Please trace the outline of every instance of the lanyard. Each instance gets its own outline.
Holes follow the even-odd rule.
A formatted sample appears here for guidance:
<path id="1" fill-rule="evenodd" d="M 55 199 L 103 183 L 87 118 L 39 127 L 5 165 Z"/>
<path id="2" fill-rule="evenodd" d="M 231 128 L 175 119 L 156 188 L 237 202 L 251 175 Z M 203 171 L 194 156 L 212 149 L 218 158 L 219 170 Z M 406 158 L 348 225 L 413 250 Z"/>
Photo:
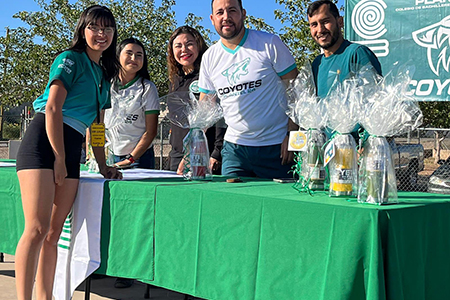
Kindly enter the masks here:
<path id="1" fill-rule="evenodd" d="M 102 93 L 103 78 L 103 74 L 101 74 L 99 83 L 97 80 L 96 74 L 97 76 L 98 74 L 96 71 L 96 66 L 95 66 L 93 61 L 89 59 L 91 63 L 90 65 L 96 87 L 96 92 L 97 112 L 97 123 L 100 123 L 100 100 L 99 95 L 103 94 Z"/>

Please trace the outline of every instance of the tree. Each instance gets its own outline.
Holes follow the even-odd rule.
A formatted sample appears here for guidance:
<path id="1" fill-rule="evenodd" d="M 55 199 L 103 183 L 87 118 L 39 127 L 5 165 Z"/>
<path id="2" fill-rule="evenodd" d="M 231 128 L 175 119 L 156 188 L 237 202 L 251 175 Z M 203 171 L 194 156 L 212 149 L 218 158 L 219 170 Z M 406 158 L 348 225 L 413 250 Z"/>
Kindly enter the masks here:
<path id="1" fill-rule="evenodd" d="M 199 25 L 199 23 L 204 19 L 201 17 L 197 16 L 192 13 L 190 13 L 186 16 L 185 21 L 185 25 L 192 27 L 199 31 L 200 35 L 201 34 L 205 41 L 207 45 L 211 45 L 212 44 L 211 37 L 213 34 L 210 29 L 205 29 L 205 28 Z"/>
<path id="2" fill-rule="evenodd" d="M 310 33 L 309 24 L 306 12 L 308 5 L 313 1 L 307 0 L 274 0 L 284 8 L 275 10 L 275 18 L 280 20 L 280 21 L 284 26 L 281 28 L 280 37 L 292 52 L 296 60 L 298 66 L 302 66 L 307 61 L 311 61 L 320 54 L 320 48 L 314 41 Z M 336 3 L 339 1 L 335 0 L 332 2 Z M 341 6 L 341 12 L 343 9 Z"/>
<path id="3" fill-rule="evenodd" d="M 450 128 L 450 103 L 447 101 L 434 101 L 432 102 L 419 102 L 419 105 L 422 111 L 424 117 L 423 122 L 423 127 L 444 128 Z M 440 156 L 442 143 L 445 139 L 449 133 L 449 131 L 436 131 L 434 132 L 435 136 L 435 152 L 436 150 L 435 163 L 436 163 L 440 160 Z"/>
<path id="4" fill-rule="evenodd" d="M 246 27 L 249 28 L 257 30 L 265 31 L 271 33 L 276 33 L 275 28 L 265 23 L 264 19 L 260 18 L 257 18 L 251 15 L 247 15 L 245 22 Z"/>
<path id="5" fill-rule="evenodd" d="M 47 67 L 47 73 L 43 72 L 42 66 L 49 64 L 49 53 L 45 46 L 35 43 L 33 35 L 28 32 L 25 28 L 9 29 L 7 37 L 0 37 L 0 46 L 1 60 L 2 74 L 0 82 L 0 96 L 2 101 L 2 105 L 17 105 L 30 100 L 36 98 L 37 94 L 36 90 L 43 90 L 42 87 L 45 86 L 48 72 Z"/>
<path id="6" fill-rule="evenodd" d="M 11 29 L 8 37 L 0 37 L 0 66 L 3 70 L 0 82 L 0 94 L 3 105 L 16 105 L 26 102 L 31 102 L 43 92 L 47 83 L 50 66 L 56 54 L 70 46 L 77 20 L 84 9 L 93 4 L 105 5 L 111 10 L 116 19 L 118 30 L 118 41 L 130 37 L 138 38 L 145 46 L 149 59 L 149 72 L 152 80 L 156 85 L 161 96 L 168 92 L 166 59 L 167 53 L 167 41 L 176 27 L 175 12 L 171 9 L 175 4 L 175 0 L 162 0 L 160 6 L 155 5 L 155 0 L 104 0 L 97 2 L 86 0 L 79 0 L 73 4 L 66 0 L 36 0 L 41 9 L 36 12 L 22 11 L 13 16 L 20 19 L 27 24 L 30 28 L 22 27 Z M 191 14 L 187 19 L 188 24 L 196 28 L 205 35 L 209 33 L 198 24 L 202 19 Z"/>
<path id="7" fill-rule="evenodd" d="M 311 60 L 320 53 L 319 48 L 311 37 L 310 33 L 308 20 L 306 14 L 306 10 L 310 1 L 306 0 L 276 0 L 277 3 L 285 7 L 283 10 L 279 9 L 275 10 L 275 18 L 280 20 L 280 22 L 284 25 L 281 29 L 280 37 L 292 52 L 297 61 L 297 65 L 300 66 L 306 62 Z"/>

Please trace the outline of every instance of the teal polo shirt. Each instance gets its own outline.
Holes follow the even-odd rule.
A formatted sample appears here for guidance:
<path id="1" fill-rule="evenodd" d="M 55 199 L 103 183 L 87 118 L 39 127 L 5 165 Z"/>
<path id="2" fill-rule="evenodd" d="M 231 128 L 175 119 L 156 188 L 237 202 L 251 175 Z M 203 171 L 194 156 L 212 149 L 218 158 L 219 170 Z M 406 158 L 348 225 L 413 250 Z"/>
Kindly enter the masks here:
<path id="1" fill-rule="evenodd" d="M 52 64 L 50 71 L 49 80 L 44 93 L 34 101 L 33 106 L 35 111 L 45 113 L 45 109 L 49 94 L 51 84 L 55 80 L 61 80 L 67 91 L 67 95 L 62 108 L 63 117 L 64 123 L 72 127 L 84 135 L 86 130 L 97 117 L 97 108 L 104 109 L 111 107 L 110 98 L 110 88 L 111 84 L 104 79 L 102 69 L 99 65 L 90 60 L 86 52 L 77 52 L 69 50 L 58 55 Z M 101 91 L 99 86 L 101 82 Z"/>
<path id="2" fill-rule="evenodd" d="M 382 74 L 381 66 L 375 54 L 366 46 L 349 42 L 348 40 L 344 40 L 340 47 L 335 53 L 328 57 L 326 57 L 322 54 L 317 57 L 312 64 L 312 69 L 318 98 L 322 98 L 326 97 L 338 73 L 339 75 L 339 81 L 341 82 L 349 77 L 353 73 L 355 73 L 368 64 L 370 64 L 374 67 L 378 74 Z"/>

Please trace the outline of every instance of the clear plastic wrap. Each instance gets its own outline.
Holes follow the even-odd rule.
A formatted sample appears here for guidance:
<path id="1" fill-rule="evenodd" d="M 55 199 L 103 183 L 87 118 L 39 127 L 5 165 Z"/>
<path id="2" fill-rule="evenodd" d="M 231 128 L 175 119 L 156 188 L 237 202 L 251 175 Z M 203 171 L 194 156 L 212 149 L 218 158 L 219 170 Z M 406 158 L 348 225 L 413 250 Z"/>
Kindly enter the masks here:
<path id="1" fill-rule="evenodd" d="M 302 177 L 299 177 L 303 179 L 302 186 L 305 187 L 307 186 L 310 190 L 324 190 L 325 184 L 326 174 L 324 166 L 324 146 L 326 142 L 326 137 L 323 131 L 319 130 L 309 129 L 307 133 L 308 136 L 307 151 L 301 152 L 302 158 Z"/>
<path id="2" fill-rule="evenodd" d="M 358 201 L 376 204 L 380 204 L 397 203 L 397 190 L 395 170 L 392 161 L 392 153 L 389 145 L 385 137 L 379 137 L 369 136 L 369 137 L 365 145 L 364 153 L 362 157 L 359 177 L 360 179 L 360 183 L 358 191 Z"/>
<path id="3" fill-rule="evenodd" d="M 294 123 L 298 124 L 303 129 L 307 130 L 306 135 L 308 140 L 306 151 L 302 151 L 295 159 L 296 165 L 294 172 L 300 178 L 295 186 L 299 191 L 324 190 L 325 172 L 323 161 L 323 145 L 325 144 L 326 138 L 322 130 L 325 124 L 326 116 L 323 103 L 316 95 L 315 87 L 311 67 L 308 61 L 300 70 L 295 80 L 288 83 L 286 92 L 287 96 L 287 104 L 286 113 Z"/>
<path id="4" fill-rule="evenodd" d="M 316 95 L 315 85 L 310 64 L 306 63 L 299 71 L 299 73 L 295 79 L 289 83 L 286 91 L 287 95 L 287 106 L 286 113 L 291 119 L 291 120 L 302 128 L 307 129 L 320 129 L 324 127 L 326 121 L 323 103 Z"/>
<path id="5" fill-rule="evenodd" d="M 88 150 L 87 152 L 85 166 L 88 168 L 88 172 L 93 173 L 98 173 L 100 172 L 99 167 L 94 154 L 93 149 L 90 143 L 88 143 Z M 108 134 L 107 136 L 108 131 L 106 131 L 107 142 L 105 144 L 104 149 L 105 155 L 106 165 L 111 166 L 113 166 L 115 162 L 114 161 L 114 155 L 112 151 L 110 146 L 111 144 L 108 140 Z"/>
<path id="6" fill-rule="evenodd" d="M 327 96 L 323 99 L 326 113 L 326 126 L 334 132 L 345 134 L 351 133 L 356 127 L 359 121 L 360 107 L 360 100 L 361 96 L 359 86 L 362 83 L 357 78 L 353 77 L 346 79 L 341 83 L 337 75 L 334 83 L 333 83 Z"/>
<path id="7" fill-rule="evenodd" d="M 108 124 L 106 124 L 108 129 L 115 133 L 110 133 L 111 137 L 120 138 L 115 131 L 116 127 L 121 124 L 126 120 L 127 116 L 130 112 L 138 111 L 144 108 L 145 104 L 144 101 L 135 101 L 135 98 L 131 97 L 123 97 L 118 96 L 114 97 L 111 97 L 111 117 L 107 119 Z M 113 88 L 111 92 L 113 94 L 118 94 Z"/>
<path id="8" fill-rule="evenodd" d="M 334 143 L 334 152 L 335 154 L 327 166 L 329 171 L 330 180 L 329 193 L 329 197 L 356 197 L 358 189 L 358 172 L 356 143 L 352 135 L 348 134 L 336 134 L 330 143 Z"/>
<path id="9" fill-rule="evenodd" d="M 385 138 L 412 130 L 421 125 L 422 121 L 422 113 L 417 103 L 409 94 L 409 84 L 415 68 L 406 65 L 396 66 L 384 77 L 379 76 L 370 68 L 363 69 L 358 76 L 364 79 L 365 84 L 360 86 L 361 100 L 360 98 L 361 112 L 360 123 L 370 135 L 364 146 L 359 175 L 360 185 L 358 191 L 358 201 L 376 204 L 398 203 L 395 170 L 393 165 L 391 149 Z"/>
<path id="10" fill-rule="evenodd" d="M 356 143 L 353 137 L 350 133 L 355 130 L 358 124 L 360 109 L 359 109 L 361 93 L 358 87 L 361 83 L 357 78 L 353 77 L 340 82 L 338 75 L 335 80 L 328 94 L 323 100 L 326 108 L 326 122 L 328 129 L 333 132 L 329 146 L 334 148 L 334 155 L 327 166 L 329 171 L 330 180 L 329 193 L 330 197 L 356 197 L 357 193 L 358 175 Z"/>
<path id="11" fill-rule="evenodd" d="M 167 115 L 168 119 L 174 124 L 183 128 L 199 128 L 205 130 L 217 123 L 223 116 L 223 112 L 222 108 L 216 100 L 216 94 L 206 94 L 202 100 L 197 100 L 194 94 L 189 93 L 189 97 L 186 93 L 171 93 L 165 97 L 169 111 Z"/>
<path id="12" fill-rule="evenodd" d="M 184 140 L 184 148 L 187 149 L 185 156 L 186 165 L 185 166 L 185 170 L 187 171 L 185 175 L 187 179 L 200 180 L 211 179 L 211 171 L 209 168 L 209 152 L 207 140 L 206 136 L 204 131 L 198 128 L 192 128 Z"/>
<path id="13" fill-rule="evenodd" d="M 207 140 L 204 131 L 216 123 L 223 118 L 223 111 L 221 107 L 216 101 L 216 94 L 207 95 L 201 100 L 197 100 L 195 96 L 191 93 L 188 100 L 185 94 L 172 93 L 166 96 L 167 105 L 169 110 L 167 117 L 174 124 L 183 128 L 191 129 L 183 140 L 184 156 L 184 167 L 183 174 L 186 179 L 191 180 L 211 180 L 212 174 L 209 165 L 209 152 Z"/>

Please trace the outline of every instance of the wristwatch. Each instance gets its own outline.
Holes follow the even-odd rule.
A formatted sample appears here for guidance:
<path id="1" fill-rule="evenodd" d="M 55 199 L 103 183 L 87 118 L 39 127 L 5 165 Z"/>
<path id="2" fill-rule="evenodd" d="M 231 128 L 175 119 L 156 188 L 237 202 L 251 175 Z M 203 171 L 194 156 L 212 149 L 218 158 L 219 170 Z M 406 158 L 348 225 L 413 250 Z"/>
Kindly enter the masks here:
<path id="1" fill-rule="evenodd" d="M 129 160 L 132 165 L 135 161 L 134 157 L 130 154 L 129 154 L 125 156 L 125 159 Z"/>

